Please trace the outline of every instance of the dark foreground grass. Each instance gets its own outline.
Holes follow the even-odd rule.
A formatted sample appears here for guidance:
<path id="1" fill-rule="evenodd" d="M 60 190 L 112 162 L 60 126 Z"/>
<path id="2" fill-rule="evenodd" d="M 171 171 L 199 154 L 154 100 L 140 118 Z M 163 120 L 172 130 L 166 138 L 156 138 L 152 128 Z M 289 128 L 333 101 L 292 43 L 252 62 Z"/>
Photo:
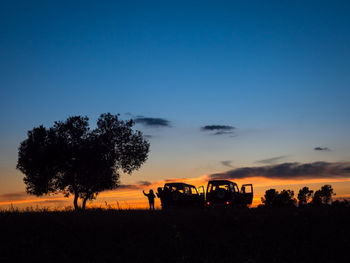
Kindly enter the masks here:
<path id="1" fill-rule="evenodd" d="M 309 208 L 307 209 L 254 209 L 222 211 L 108 211 L 88 211 L 84 213 L 65 212 L 15 213 L 6 212 L 0 213 L 0 237 L 1 247 L 0 262 L 152 262 L 343 262 L 349 262 L 350 254 L 350 209 L 342 208 Z"/>

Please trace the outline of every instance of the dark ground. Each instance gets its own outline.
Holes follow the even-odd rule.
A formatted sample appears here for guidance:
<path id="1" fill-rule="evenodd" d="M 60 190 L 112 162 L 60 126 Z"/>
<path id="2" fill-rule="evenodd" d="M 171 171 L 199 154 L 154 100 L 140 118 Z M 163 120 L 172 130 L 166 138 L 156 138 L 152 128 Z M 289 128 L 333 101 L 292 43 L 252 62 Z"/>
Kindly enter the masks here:
<path id="1" fill-rule="evenodd" d="M 64 212 L 40 212 L 26 213 L 4 212 L 0 213 L 0 262 L 157 262 L 350 262 L 350 208 L 331 208 L 279 209 L 253 209 L 222 211 L 136 211 L 88 211 L 84 213 Z"/>

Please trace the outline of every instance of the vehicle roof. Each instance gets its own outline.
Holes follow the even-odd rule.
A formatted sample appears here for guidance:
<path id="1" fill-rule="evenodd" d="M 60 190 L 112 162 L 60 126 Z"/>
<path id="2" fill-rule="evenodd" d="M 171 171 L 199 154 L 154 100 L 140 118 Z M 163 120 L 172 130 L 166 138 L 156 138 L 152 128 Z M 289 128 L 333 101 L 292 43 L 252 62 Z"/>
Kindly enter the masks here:
<path id="1" fill-rule="evenodd" d="M 164 185 L 173 186 L 185 186 L 194 187 L 196 186 L 184 183 L 167 183 Z"/>
<path id="2" fill-rule="evenodd" d="M 210 180 L 209 182 L 208 180 L 208 185 L 209 183 L 216 184 L 220 184 L 223 183 L 221 184 L 226 183 L 224 184 L 228 183 L 232 183 L 237 184 L 233 182 L 228 180 Z"/>

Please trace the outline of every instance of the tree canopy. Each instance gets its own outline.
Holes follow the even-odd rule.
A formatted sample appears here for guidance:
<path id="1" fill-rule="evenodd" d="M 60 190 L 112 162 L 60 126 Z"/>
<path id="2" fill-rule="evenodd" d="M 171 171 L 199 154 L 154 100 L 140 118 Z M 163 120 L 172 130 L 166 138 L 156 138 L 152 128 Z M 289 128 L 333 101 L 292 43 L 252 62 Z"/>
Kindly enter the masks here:
<path id="1" fill-rule="evenodd" d="M 325 184 L 321 188 L 315 192 L 307 187 L 300 189 L 298 193 L 299 207 L 302 207 L 308 204 L 309 205 L 315 206 L 329 204 L 331 203 L 332 198 L 335 194 L 333 189 L 331 185 Z M 266 190 L 264 197 L 261 198 L 263 205 L 267 207 L 286 207 L 295 206 L 296 200 L 294 197 L 294 191 L 290 190 L 283 190 L 280 192 L 274 189 Z M 311 198 L 312 200 L 309 204 L 308 202 Z"/>
<path id="2" fill-rule="evenodd" d="M 100 191 L 116 189 L 120 184 L 119 179 L 121 171 L 130 174 L 135 170 L 139 169 L 147 159 L 149 150 L 149 144 L 140 131 L 134 131 L 132 128 L 134 124 L 133 120 L 124 121 L 119 119 L 119 115 L 114 115 L 108 113 L 100 115 L 95 129 L 89 129 L 89 118 L 81 116 L 69 117 L 65 122 L 59 121 L 55 122 L 53 127 L 47 129 L 41 125 L 28 132 L 28 138 L 21 142 L 19 149 L 17 168 L 23 173 L 27 192 L 37 196 L 53 193 L 63 193 L 67 197 L 74 194 L 74 208 L 79 210 L 78 199 L 82 199 L 81 209 L 85 209 L 86 201 L 94 199 Z"/>
<path id="3" fill-rule="evenodd" d="M 299 190 L 298 195 L 299 205 L 300 207 L 307 204 L 307 203 L 313 195 L 313 190 L 311 190 L 307 187 L 303 187 L 303 188 Z"/>
<path id="4" fill-rule="evenodd" d="M 326 204 L 324 205 L 330 204 L 331 200 L 332 200 L 332 196 L 336 195 L 331 185 L 326 185 L 328 184 L 321 186 L 321 189 L 316 191 L 313 197 L 312 202 L 313 205 L 319 205 Z"/>
<path id="5" fill-rule="evenodd" d="M 264 197 L 261 198 L 262 203 L 267 207 L 281 207 L 294 206 L 296 202 L 296 200 L 294 197 L 294 191 L 290 190 L 283 190 L 279 193 L 277 190 L 273 189 L 268 189 L 270 190 L 266 190 Z"/>
<path id="6" fill-rule="evenodd" d="M 269 207 L 273 206 L 274 203 L 278 195 L 278 191 L 277 191 L 274 189 L 269 189 L 268 191 L 267 189 L 264 195 L 265 196 L 261 198 L 262 203 L 266 206 Z"/>

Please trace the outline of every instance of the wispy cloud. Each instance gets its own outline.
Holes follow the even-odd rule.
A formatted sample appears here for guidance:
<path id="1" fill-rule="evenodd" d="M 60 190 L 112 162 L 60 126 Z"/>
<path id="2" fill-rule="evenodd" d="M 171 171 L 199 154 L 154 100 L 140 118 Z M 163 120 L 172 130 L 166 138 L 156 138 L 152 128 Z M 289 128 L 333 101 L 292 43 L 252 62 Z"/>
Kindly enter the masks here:
<path id="1" fill-rule="evenodd" d="M 152 182 L 148 181 L 139 181 L 137 184 L 141 186 L 148 186 L 152 185 Z"/>
<path id="2" fill-rule="evenodd" d="M 212 135 L 224 135 L 228 134 L 230 135 L 234 134 L 235 127 L 227 125 L 208 125 L 201 127 L 201 131 L 208 132 L 213 132 Z"/>
<path id="3" fill-rule="evenodd" d="M 1 194 L 0 197 L 0 205 L 15 204 L 31 204 L 29 203 L 36 204 L 38 203 L 43 204 L 55 204 L 67 202 L 68 198 L 61 196 L 63 195 L 46 196 L 38 197 L 29 195 L 24 191 L 20 192 L 18 192 Z"/>
<path id="4" fill-rule="evenodd" d="M 156 118 L 139 116 L 134 119 L 134 121 L 137 123 L 147 127 L 171 127 L 170 122 L 169 120 L 162 118 Z"/>
<path id="5" fill-rule="evenodd" d="M 15 200 L 20 200 L 28 197 L 28 194 L 27 193 L 23 191 L 23 192 L 8 193 L 2 194 L 0 196 L 0 201 Z"/>
<path id="6" fill-rule="evenodd" d="M 226 161 L 221 161 L 221 164 L 224 166 L 228 167 L 233 168 L 232 163 L 232 161 L 228 160 L 224 160 Z"/>
<path id="7" fill-rule="evenodd" d="M 146 181 L 140 181 L 135 184 L 123 184 L 118 187 L 118 189 L 129 190 L 133 190 L 142 189 L 143 187 L 152 185 L 152 182 Z"/>
<path id="8" fill-rule="evenodd" d="M 306 163 L 302 164 L 298 163 L 285 163 L 274 165 L 265 166 L 259 167 L 245 167 L 231 170 L 221 173 L 217 173 L 209 175 L 209 179 L 238 179 L 254 177 L 260 177 L 274 179 L 297 179 L 301 180 L 306 179 L 313 179 L 336 178 L 350 178 L 350 162 L 333 163 L 325 162 L 315 162 L 313 163 Z"/>
<path id="9" fill-rule="evenodd" d="M 327 147 L 315 147 L 314 150 L 317 151 L 330 151 L 332 150 Z"/>
<path id="10" fill-rule="evenodd" d="M 201 126 L 201 130 L 206 131 L 219 131 L 217 130 L 225 131 L 229 131 L 235 129 L 235 127 L 227 125 L 207 125 L 202 127 Z"/>
<path id="11" fill-rule="evenodd" d="M 273 164 L 277 163 L 282 160 L 286 158 L 288 156 L 276 156 L 278 157 L 274 157 L 266 159 L 256 161 L 256 163 L 267 164 Z"/>

